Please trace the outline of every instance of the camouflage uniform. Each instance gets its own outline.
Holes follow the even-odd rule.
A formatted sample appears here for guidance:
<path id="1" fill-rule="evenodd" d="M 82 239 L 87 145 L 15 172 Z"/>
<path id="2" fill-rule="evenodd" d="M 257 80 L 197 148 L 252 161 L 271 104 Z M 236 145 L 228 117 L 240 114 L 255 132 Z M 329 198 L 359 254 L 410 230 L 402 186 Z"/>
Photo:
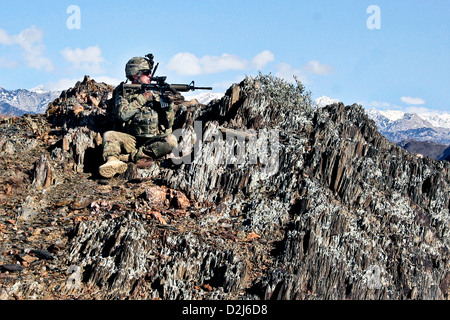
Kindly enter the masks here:
<path id="1" fill-rule="evenodd" d="M 118 131 L 108 131 L 103 134 L 103 157 L 105 161 L 111 156 L 119 158 L 122 153 L 131 154 L 131 160 L 136 161 L 142 158 L 151 158 L 156 159 L 170 153 L 177 144 L 177 140 L 175 136 L 171 134 L 174 120 L 174 104 L 172 99 L 167 96 L 162 96 L 159 92 L 153 91 L 148 91 L 145 93 L 134 93 L 116 94 L 115 103 L 115 116 L 119 120 Z M 161 108 L 161 99 L 168 99 L 168 108 Z M 120 90 L 120 85 L 115 91 Z"/>
<path id="2" fill-rule="evenodd" d="M 177 144 L 177 139 L 172 133 L 172 127 L 174 120 L 174 99 L 166 94 L 161 94 L 157 91 L 146 91 L 142 93 L 140 89 L 126 88 L 122 84 L 115 88 L 113 95 L 114 105 L 110 116 L 118 123 L 117 130 L 105 132 L 103 136 L 103 159 L 107 162 L 99 167 L 99 173 L 104 177 L 111 177 L 118 173 L 124 173 L 127 169 L 127 164 L 121 160 L 121 154 L 125 154 L 127 159 L 134 161 L 144 158 L 156 159 L 170 153 Z M 144 57 L 134 57 L 128 61 L 125 67 L 126 78 L 134 83 L 149 83 L 153 67 L 153 55 L 149 54 Z"/>

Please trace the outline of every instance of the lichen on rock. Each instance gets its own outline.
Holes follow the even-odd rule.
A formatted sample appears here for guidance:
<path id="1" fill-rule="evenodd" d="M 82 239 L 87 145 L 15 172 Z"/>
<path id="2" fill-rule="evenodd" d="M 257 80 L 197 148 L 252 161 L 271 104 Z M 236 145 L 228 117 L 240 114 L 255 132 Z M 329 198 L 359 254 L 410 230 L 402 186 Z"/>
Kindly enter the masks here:
<path id="1" fill-rule="evenodd" d="M 37 294 L 35 282 L 0 280 L 1 297 L 46 298 L 123 299 L 449 299 L 449 162 L 416 157 L 384 138 L 360 105 L 335 104 L 313 109 L 309 93 L 300 82 L 293 84 L 269 75 L 259 74 L 232 85 L 221 99 L 203 105 L 177 100 L 174 131 L 179 134 L 181 146 L 173 157 L 158 162 L 150 168 L 140 168 L 131 162 L 126 173 L 106 181 L 95 175 L 100 159 L 102 133 L 108 129 L 107 106 L 113 87 L 86 78 L 49 105 L 46 118 L 1 120 L 0 131 L 16 136 L 14 140 L 0 138 L 1 162 L 0 178 L 5 185 L 0 192 L 6 214 L 0 215 L 0 263 L 18 263 L 33 271 L 45 266 L 47 272 Z M 21 244 L 26 238 L 27 244 L 52 251 L 56 259 L 49 261 L 36 260 L 28 265 L 23 256 L 31 252 Z M 7 170 L 16 157 L 29 154 L 13 175 Z"/>

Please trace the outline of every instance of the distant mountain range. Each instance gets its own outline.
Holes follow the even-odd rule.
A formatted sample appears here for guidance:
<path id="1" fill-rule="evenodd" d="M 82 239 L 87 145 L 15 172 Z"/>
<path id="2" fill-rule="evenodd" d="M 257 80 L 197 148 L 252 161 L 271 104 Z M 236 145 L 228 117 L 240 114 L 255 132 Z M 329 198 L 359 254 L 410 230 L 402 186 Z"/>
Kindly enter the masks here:
<path id="1" fill-rule="evenodd" d="M 369 117 L 375 121 L 381 133 L 387 137 L 390 141 L 398 143 L 404 140 L 411 139 L 419 141 L 431 141 L 447 145 L 450 145 L 450 114 L 445 113 L 441 114 L 437 113 L 408 113 L 400 111 L 383 111 L 372 109 L 367 111 Z"/>
<path id="2" fill-rule="evenodd" d="M 450 114 L 446 113 L 408 113 L 394 110 L 382 111 L 372 109 L 367 111 L 369 117 L 374 120 L 381 133 L 391 141 L 396 143 L 405 149 L 413 153 L 439 160 L 450 160 Z"/>
<path id="3" fill-rule="evenodd" d="M 450 146 L 449 146 L 431 141 L 419 141 L 408 139 L 409 140 L 404 140 L 398 143 L 398 145 L 412 153 L 418 154 L 422 154 L 423 156 L 427 156 L 434 159 L 441 160 L 445 160 L 450 161 Z"/>
<path id="4" fill-rule="evenodd" d="M 7 90 L 0 87 L 0 115 L 11 116 L 21 116 L 26 113 L 35 114 L 43 113 L 46 111 L 48 104 L 58 97 L 59 97 L 62 91 L 45 91 L 41 86 L 30 90 L 25 89 Z M 196 99 L 200 104 L 206 104 L 215 99 L 220 99 L 225 94 L 219 93 L 204 92 L 199 94 L 184 94 L 186 100 Z"/>
<path id="5" fill-rule="evenodd" d="M 365 111 L 371 119 L 374 120 L 380 132 L 390 141 L 396 143 L 408 151 L 435 159 L 441 160 L 448 159 L 450 155 L 450 113 L 427 112 L 421 113 L 409 113 L 397 110 L 385 110 L 369 109 Z M 339 102 L 339 100 L 323 96 L 315 100 L 315 106 L 319 108 L 331 104 Z"/>
<path id="6" fill-rule="evenodd" d="M 207 92 L 203 92 L 203 93 L 191 95 L 184 94 L 185 100 L 188 101 L 192 99 L 196 99 L 199 103 L 203 104 L 207 104 L 211 101 L 215 99 L 221 99 L 224 95 L 224 93 L 217 93 Z"/>
<path id="7" fill-rule="evenodd" d="M 30 90 L 25 89 L 9 90 L 0 87 L 0 114 L 8 116 L 21 116 L 27 113 L 43 113 L 47 110 L 48 103 L 52 101 L 59 96 L 61 92 L 57 91 L 44 91 L 41 86 Z"/>

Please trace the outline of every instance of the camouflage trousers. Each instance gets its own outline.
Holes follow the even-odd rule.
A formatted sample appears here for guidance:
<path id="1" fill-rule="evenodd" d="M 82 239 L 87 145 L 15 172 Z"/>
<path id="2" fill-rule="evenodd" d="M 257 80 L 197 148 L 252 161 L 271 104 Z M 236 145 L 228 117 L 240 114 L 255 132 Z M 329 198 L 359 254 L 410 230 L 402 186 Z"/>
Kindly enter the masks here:
<path id="1" fill-rule="evenodd" d="M 107 161 L 108 157 L 113 156 L 119 158 L 121 154 L 127 154 L 131 155 L 131 161 L 136 161 L 142 158 L 146 158 L 150 157 L 154 159 L 157 159 L 165 155 L 170 154 L 177 145 L 177 138 L 172 134 L 165 134 L 147 138 L 134 137 L 134 136 L 126 133 L 115 131 L 108 131 L 103 134 L 103 160 Z"/>

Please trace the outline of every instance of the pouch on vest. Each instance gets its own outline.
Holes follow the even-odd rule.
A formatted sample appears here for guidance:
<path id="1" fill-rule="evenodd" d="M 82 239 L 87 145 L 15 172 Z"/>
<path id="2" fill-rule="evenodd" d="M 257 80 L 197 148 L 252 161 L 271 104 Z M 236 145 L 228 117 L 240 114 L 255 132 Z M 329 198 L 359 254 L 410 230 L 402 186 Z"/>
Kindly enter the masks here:
<path id="1" fill-rule="evenodd" d="M 130 134 L 137 136 L 150 137 L 158 135 L 158 115 L 156 111 L 149 109 L 148 108 L 146 112 L 142 112 L 138 114 L 133 118 L 132 123 L 130 127 Z"/>

